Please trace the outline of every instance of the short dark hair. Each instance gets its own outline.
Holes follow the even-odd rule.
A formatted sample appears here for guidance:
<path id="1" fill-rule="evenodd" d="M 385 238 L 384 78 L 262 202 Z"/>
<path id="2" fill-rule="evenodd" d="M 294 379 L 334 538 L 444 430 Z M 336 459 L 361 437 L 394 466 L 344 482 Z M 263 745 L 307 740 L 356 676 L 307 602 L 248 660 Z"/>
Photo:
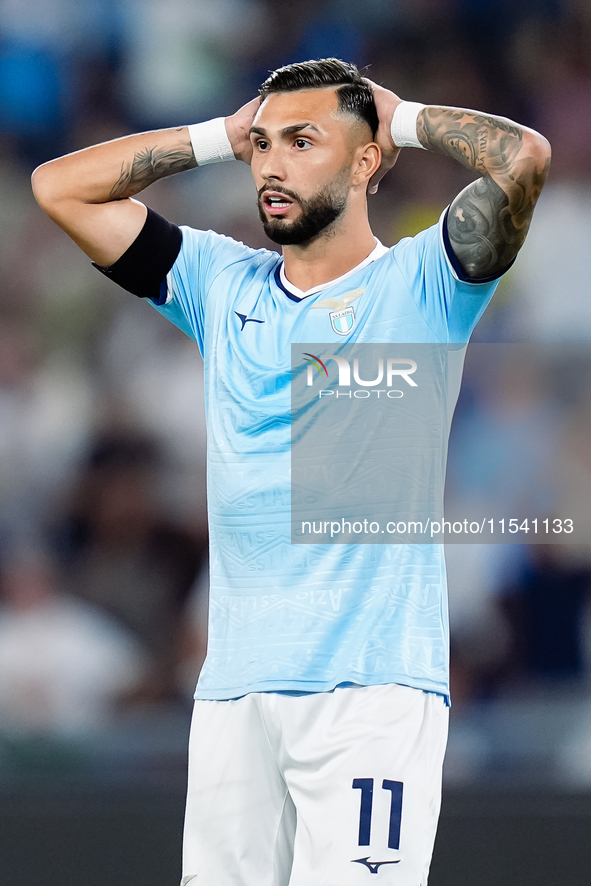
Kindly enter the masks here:
<path id="1" fill-rule="evenodd" d="M 371 86 L 365 81 L 355 65 L 332 58 L 290 64 L 275 70 L 260 87 L 259 94 L 264 101 L 269 94 L 331 87 L 335 87 L 340 111 L 364 121 L 368 124 L 374 137 L 377 131 L 379 123 Z"/>

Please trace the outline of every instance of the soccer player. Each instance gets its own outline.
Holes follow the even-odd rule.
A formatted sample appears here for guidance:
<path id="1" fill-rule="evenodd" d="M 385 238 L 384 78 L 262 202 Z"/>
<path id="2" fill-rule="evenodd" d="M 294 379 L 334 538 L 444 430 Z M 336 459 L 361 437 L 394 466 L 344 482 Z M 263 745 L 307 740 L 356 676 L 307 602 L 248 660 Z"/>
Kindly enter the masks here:
<path id="1" fill-rule="evenodd" d="M 51 161 L 34 172 L 34 192 L 40 204 L 108 277 L 152 304 L 198 343 L 204 358 L 208 432 L 208 487 L 211 540 L 211 592 L 208 655 L 198 682 L 190 745 L 189 783 L 185 829 L 183 884 L 223 886 L 364 886 L 377 874 L 384 885 L 425 886 L 439 811 L 448 699 L 446 594 L 443 554 L 440 545 L 290 545 L 290 343 L 325 342 L 466 343 L 504 271 L 510 266 L 523 242 L 548 169 L 550 150 L 544 137 L 513 122 L 474 111 L 410 103 L 362 77 L 354 66 L 332 59 L 291 65 L 271 73 L 257 97 L 229 118 L 122 138 Z M 176 227 L 132 198 L 157 179 L 200 165 L 236 158 L 251 164 L 263 228 L 284 253 L 253 249 L 216 233 Z M 368 220 L 366 199 L 405 146 L 440 151 L 480 176 L 457 196 L 438 224 L 388 249 L 374 238 Z"/>

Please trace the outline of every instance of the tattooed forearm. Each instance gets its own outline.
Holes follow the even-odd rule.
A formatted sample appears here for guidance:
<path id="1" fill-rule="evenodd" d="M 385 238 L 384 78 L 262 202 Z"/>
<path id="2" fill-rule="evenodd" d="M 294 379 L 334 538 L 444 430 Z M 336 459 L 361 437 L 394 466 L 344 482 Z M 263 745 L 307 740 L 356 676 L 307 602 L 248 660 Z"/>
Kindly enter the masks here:
<path id="1" fill-rule="evenodd" d="M 536 203 L 548 172 L 550 157 L 549 146 L 542 137 L 505 119 L 453 108 L 427 107 L 419 115 L 417 122 L 418 138 L 424 146 L 442 152 L 483 176 L 463 191 L 452 204 L 448 217 L 448 230 L 453 249 L 467 275 L 476 278 L 500 273 L 508 266 L 523 244 Z"/>
<path id="2" fill-rule="evenodd" d="M 120 176 L 110 192 L 110 199 L 114 200 L 133 196 L 157 180 L 175 173 L 196 167 L 196 163 L 190 141 L 187 137 L 186 143 L 180 144 L 174 149 L 146 148 L 135 154 L 132 161 L 127 161 L 122 164 Z"/>
<path id="3" fill-rule="evenodd" d="M 522 147 L 523 130 L 503 118 L 496 118 L 458 109 L 431 107 L 427 107 L 419 116 L 417 123 L 417 133 L 420 141 L 426 146 L 442 152 L 480 173 L 491 172 L 491 166 L 499 173 L 507 172 Z"/>

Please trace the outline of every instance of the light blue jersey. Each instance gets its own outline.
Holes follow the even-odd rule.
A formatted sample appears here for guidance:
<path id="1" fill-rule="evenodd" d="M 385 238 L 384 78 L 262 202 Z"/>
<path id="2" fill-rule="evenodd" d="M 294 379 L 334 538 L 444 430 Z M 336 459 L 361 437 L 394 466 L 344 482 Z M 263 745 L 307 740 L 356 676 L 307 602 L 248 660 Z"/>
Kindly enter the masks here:
<path id="1" fill-rule="evenodd" d="M 327 691 L 339 684 L 401 684 L 448 696 L 448 637 L 445 568 L 441 545 L 292 545 L 290 518 L 290 393 L 291 343 L 319 342 L 465 343 L 495 290 L 496 281 L 474 283 L 458 280 L 446 253 L 441 223 L 388 249 L 379 244 L 366 261 L 341 278 L 303 294 L 284 279 L 282 257 L 268 250 L 254 250 L 216 233 L 183 228 L 182 248 L 168 276 L 168 301 L 157 309 L 197 341 L 204 357 L 208 438 L 208 483 L 211 584 L 208 653 L 197 685 L 197 699 L 231 699 L 253 691 Z"/>

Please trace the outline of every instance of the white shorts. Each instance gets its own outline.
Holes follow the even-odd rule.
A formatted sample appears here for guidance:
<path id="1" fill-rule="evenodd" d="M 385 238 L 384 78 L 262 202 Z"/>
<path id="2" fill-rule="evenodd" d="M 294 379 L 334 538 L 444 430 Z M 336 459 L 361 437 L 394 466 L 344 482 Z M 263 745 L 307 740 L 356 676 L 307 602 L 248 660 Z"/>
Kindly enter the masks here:
<path id="1" fill-rule="evenodd" d="M 233 701 L 196 701 L 192 725 L 189 755 L 189 780 L 184 839 L 182 886 L 374 886 L 426 886 L 441 799 L 441 771 L 447 735 L 448 711 L 442 696 L 398 685 L 339 687 L 335 690 L 298 696 L 271 692 L 250 694 Z"/>

